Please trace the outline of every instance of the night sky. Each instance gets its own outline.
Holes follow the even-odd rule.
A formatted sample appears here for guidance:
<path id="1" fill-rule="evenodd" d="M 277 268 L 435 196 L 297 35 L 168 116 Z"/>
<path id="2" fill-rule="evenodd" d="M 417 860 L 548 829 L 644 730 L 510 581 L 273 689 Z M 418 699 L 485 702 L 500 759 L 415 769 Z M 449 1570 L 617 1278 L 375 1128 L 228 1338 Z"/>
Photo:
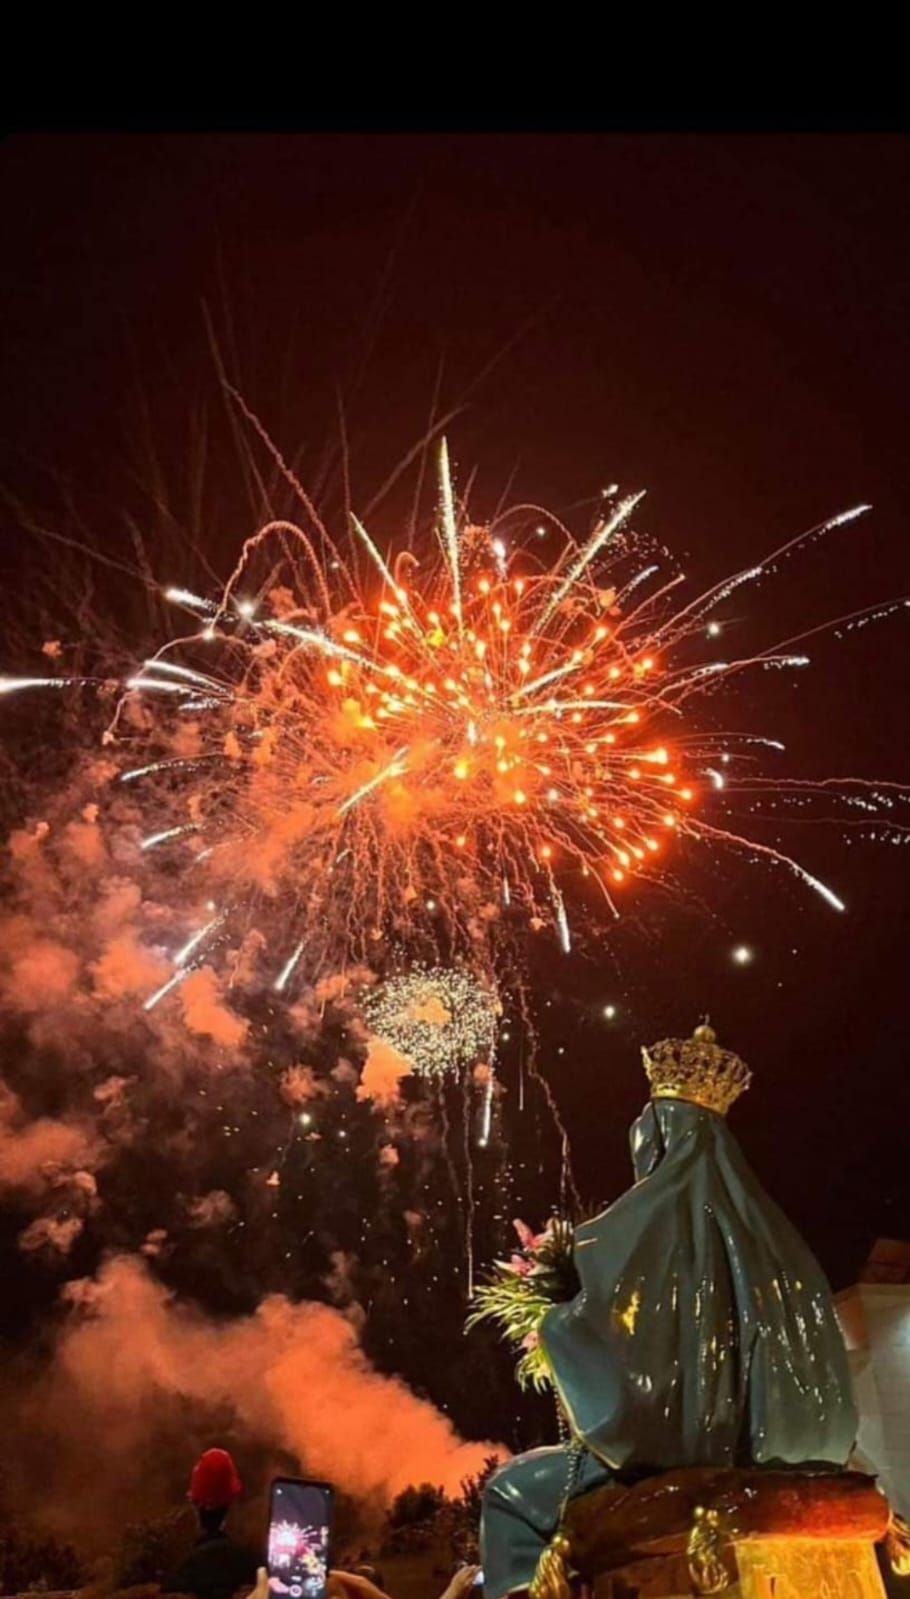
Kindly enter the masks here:
<path id="1" fill-rule="evenodd" d="M 682 556 L 701 586 L 755 560 L 802 529 L 862 500 L 874 514 L 809 551 L 730 610 L 746 635 L 768 643 L 870 602 L 910 593 L 906 383 L 910 357 L 910 142 L 887 136 L 59 136 L 10 138 L 0 152 L 0 191 L 8 235 L 2 263 L 3 485 L 36 511 L 73 501 L 109 554 L 126 538 L 118 507 L 138 503 L 135 462 L 156 457 L 162 489 L 186 510 L 200 407 L 219 403 L 205 312 L 248 400 L 327 505 L 339 505 L 338 404 L 344 402 L 355 502 L 365 503 L 425 428 L 438 385 L 438 408 L 463 407 L 447 429 L 460 482 L 477 466 L 473 503 L 489 515 L 508 486 L 585 529 L 602 484 L 649 490 L 640 522 Z M 792 881 L 728 858 L 710 870 L 687 856 L 680 873 L 691 899 L 676 906 L 637 889 L 625 925 L 585 958 L 549 954 L 540 1000 L 543 1060 L 571 1136 L 579 1188 L 592 1200 L 610 1199 L 628 1183 L 626 1132 L 644 1097 L 639 1045 L 690 1030 L 704 1010 L 756 1072 L 752 1091 L 733 1115 L 747 1153 L 763 1180 L 814 1246 L 837 1288 L 853 1279 L 876 1236 L 908 1236 L 906 948 L 910 850 L 793 825 L 790 848 L 849 903 L 843 917 Z M 748 685 L 737 698 L 737 725 L 785 739 L 785 769 L 799 775 L 866 776 L 909 782 L 910 614 L 846 638 L 813 640 L 811 670 Z M 216 492 L 196 516 L 205 556 L 223 577 L 250 525 L 243 503 Z M 2 584 L 14 593 L 32 559 L 14 511 L 4 511 Z M 378 536 L 393 533 L 391 508 L 372 520 Z M 756 959 L 737 968 L 730 953 L 742 941 Z"/>

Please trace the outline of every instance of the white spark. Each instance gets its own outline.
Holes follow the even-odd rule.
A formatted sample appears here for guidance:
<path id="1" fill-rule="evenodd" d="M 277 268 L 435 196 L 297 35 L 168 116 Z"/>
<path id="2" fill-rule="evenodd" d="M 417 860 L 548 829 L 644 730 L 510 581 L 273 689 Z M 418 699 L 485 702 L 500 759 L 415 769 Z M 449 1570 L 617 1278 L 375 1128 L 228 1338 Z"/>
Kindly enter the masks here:
<path id="1" fill-rule="evenodd" d="M 223 919 L 223 915 L 219 914 L 211 918 L 205 925 L 192 935 L 174 957 L 174 964 L 179 967 L 183 966 L 192 952 L 196 949 L 212 929 L 216 927 Z"/>
<path id="2" fill-rule="evenodd" d="M 531 630 L 532 634 L 542 630 L 567 594 L 597 555 L 601 549 L 628 518 L 631 513 L 644 497 L 644 490 L 622 500 L 612 515 L 598 526 L 568 571 Z"/>
<path id="3" fill-rule="evenodd" d="M 143 662 L 142 672 L 165 673 L 204 687 L 221 694 L 224 690 L 221 684 L 210 676 L 161 657 L 150 657 Z"/>
<path id="4" fill-rule="evenodd" d="M 63 677 L 19 677 L 0 677 L 0 694 L 7 694 L 34 687 L 43 688 L 60 688 L 72 685 L 85 680 Z"/>
<path id="5" fill-rule="evenodd" d="M 296 947 L 282 969 L 274 984 L 275 990 L 279 992 L 283 991 L 293 972 L 302 954 L 304 947 L 304 942 L 300 941 Z"/>
<path id="6" fill-rule="evenodd" d="M 846 911 L 846 905 L 829 887 L 804 868 L 794 862 L 794 869 L 798 877 L 813 889 L 835 909 L 841 912 Z"/>
<path id="7" fill-rule="evenodd" d="M 149 690 L 158 692 L 185 695 L 191 691 L 185 684 L 166 680 L 162 681 L 139 674 L 128 679 L 126 683 L 126 689 L 136 691 Z"/>
<path id="8" fill-rule="evenodd" d="M 200 830 L 200 823 L 188 823 L 176 826 L 148 836 L 142 840 L 140 847 L 144 851 L 154 848 L 161 844 L 169 841 Z"/>
<path id="9" fill-rule="evenodd" d="M 480 1129 L 478 1136 L 478 1146 L 484 1148 L 488 1146 L 491 1128 L 493 1093 L 493 1072 L 491 1067 L 485 1086 Z"/>
<path id="10" fill-rule="evenodd" d="M 171 586 L 165 592 L 165 597 L 168 601 L 206 614 L 214 612 L 217 608 L 214 603 L 185 589 Z"/>
<path id="11" fill-rule="evenodd" d="M 192 967 L 185 967 L 179 970 L 152 995 L 144 1004 L 143 1009 L 147 1012 L 151 1011 L 164 997 L 187 978 L 193 969 Z"/>
<path id="12" fill-rule="evenodd" d="M 462 623 L 461 572 L 456 517 L 447 443 L 443 437 L 440 445 L 439 462 L 440 487 L 442 506 L 443 529 L 445 541 L 444 546 L 452 578 L 453 608 L 460 630 Z"/>
<path id="13" fill-rule="evenodd" d="M 364 784 L 339 807 L 338 814 L 343 815 L 383 783 L 390 778 L 403 775 L 406 769 L 406 765 L 402 764 L 403 760 L 409 753 L 409 746 L 404 746 L 395 755 L 387 766 L 375 776 Z"/>
<path id="14" fill-rule="evenodd" d="M 860 504 L 852 508 L 840 513 L 822 525 L 822 531 L 832 530 L 849 522 L 872 510 L 871 504 Z"/>
<path id="15" fill-rule="evenodd" d="M 565 954 L 570 953 L 572 946 L 570 929 L 562 894 L 554 884 L 552 888 L 551 896 L 555 908 L 561 946 Z"/>

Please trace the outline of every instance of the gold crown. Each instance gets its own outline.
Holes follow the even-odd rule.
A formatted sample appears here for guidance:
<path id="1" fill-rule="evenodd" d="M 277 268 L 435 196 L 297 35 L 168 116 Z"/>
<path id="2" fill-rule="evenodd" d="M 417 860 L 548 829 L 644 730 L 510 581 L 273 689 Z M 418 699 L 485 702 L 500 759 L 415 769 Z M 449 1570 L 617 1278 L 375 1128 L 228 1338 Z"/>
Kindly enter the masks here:
<path id="1" fill-rule="evenodd" d="M 642 1051 L 644 1067 L 651 1085 L 651 1097 L 685 1099 L 724 1116 L 738 1096 L 748 1088 L 751 1080 L 751 1071 L 738 1056 L 717 1046 L 715 1033 L 706 1021 L 696 1028 L 691 1038 L 684 1040 L 666 1039 Z"/>

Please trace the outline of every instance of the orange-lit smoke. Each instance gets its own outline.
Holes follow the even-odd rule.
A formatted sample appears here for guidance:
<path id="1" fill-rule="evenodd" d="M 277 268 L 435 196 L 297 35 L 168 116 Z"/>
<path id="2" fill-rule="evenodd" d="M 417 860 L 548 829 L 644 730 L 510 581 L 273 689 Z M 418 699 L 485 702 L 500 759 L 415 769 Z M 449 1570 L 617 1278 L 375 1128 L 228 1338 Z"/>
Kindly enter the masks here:
<path id="1" fill-rule="evenodd" d="M 54 1463 L 41 1496 L 41 1524 L 58 1534 L 102 1541 L 132 1515 L 150 1516 L 178 1506 L 185 1491 L 184 1471 L 192 1459 L 191 1417 L 206 1413 L 219 1438 L 242 1448 L 244 1441 L 290 1461 L 300 1473 L 326 1479 L 372 1506 L 374 1515 L 409 1483 L 431 1481 L 455 1493 L 464 1477 L 477 1471 L 494 1446 L 463 1443 L 445 1417 L 396 1378 L 379 1374 L 366 1360 L 349 1317 L 329 1306 L 270 1297 L 253 1316 L 216 1323 L 167 1293 L 136 1256 L 111 1258 L 97 1279 L 71 1283 L 66 1292 L 72 1305 L 50 1368 L 38 1375 L 14 1405 L 13 1434 L 26 1435 L 14 1492 L 24 1498 L 38 1487 L 30 1475 Z M 87 1469 L 95 1447 L 103 1450 L 104 1470 Z M 264 1485 L 248 1483 L 253 1494 Z"/>

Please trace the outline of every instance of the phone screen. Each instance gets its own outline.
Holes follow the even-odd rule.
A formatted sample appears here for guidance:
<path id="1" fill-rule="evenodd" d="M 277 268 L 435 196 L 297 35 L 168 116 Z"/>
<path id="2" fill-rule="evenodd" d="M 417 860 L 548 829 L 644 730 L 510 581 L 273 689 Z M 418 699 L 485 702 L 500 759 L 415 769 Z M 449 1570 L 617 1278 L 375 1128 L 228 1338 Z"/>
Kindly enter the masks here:
<path id="1" fill-rule="evenodd" d="M 270 1593 L 294 1599 L 324 1599 L 327 1584 L 332 1498 L 332 1488 L 327 1484 L 287 1478 L 274 1480 L 271 1489 L 267 1561 Z"/>

